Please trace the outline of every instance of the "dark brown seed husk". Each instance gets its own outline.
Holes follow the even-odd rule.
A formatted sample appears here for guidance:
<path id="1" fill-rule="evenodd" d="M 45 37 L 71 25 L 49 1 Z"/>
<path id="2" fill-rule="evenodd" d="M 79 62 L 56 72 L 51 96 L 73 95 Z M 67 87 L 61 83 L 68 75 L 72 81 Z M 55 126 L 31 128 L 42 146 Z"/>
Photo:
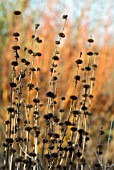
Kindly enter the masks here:
<path id="1" fill-rule="evenodd" d="M 64 15 L 63 14 L 62 19 L 66 19 L 67 21 L 68 15 Z"/>

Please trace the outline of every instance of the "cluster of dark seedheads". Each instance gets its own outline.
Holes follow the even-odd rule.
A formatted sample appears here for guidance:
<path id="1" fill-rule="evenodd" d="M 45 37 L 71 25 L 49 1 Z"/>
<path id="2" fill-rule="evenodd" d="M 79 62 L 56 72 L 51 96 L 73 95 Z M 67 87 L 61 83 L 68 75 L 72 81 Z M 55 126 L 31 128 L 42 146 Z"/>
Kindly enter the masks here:
<path id="1" fill-rule="evenodd" d="M 88 121 L 92 115 L 91 111 L 91 102 L 93 98 L 93 88 L 95 80 L 95 71 L 97 67 L 96 58 L 99 52 L 93 52 L 93 50 L 88 51 L 86 55 L 88 62 L 84 63 L 83 59 L 83 54 L 81 51 L 79 57 L 75 60 L 76 66 L 76 73 L 74 77 L 74 88 L 72 93 L 69 97 L 70 106 L 69 111 L 64 107 L 64 103 L 67 97 L 57 95 L 57 82 L 59 78 L 58 63 L 60 59 L 59 48 L 58 48 L 61 43 L 61 41 L 65 36 L 64 29 L 68 16 L 63 14 L 62 18 L 64 21 L 64 26 L 62 30 L 59 34 L 59 39 L 55 41 L 55 49 L 54 54 L 52 57 L 52 62 L 49 71 L 50 72 L 49 89 L 46 93 L 44 90 L 44 94 L 47 102 L 45 107 L 40 98 L 41 97 L 39 92 L 41 88 L 39 85 L 39 75 L 41 71 L 38 64 L 39 57 L 41 57 L 42 53 L 38 51 L 33 47 L 32 49 L 28 47 L 21 47 L 17 44 L 21 35 L 18 31 L 13 32 L 12 36 L 14 37 L 15 43 L 12 48 L 14 56 L 11 62 L 12 69 L 12 73 L 11 82 L 9 83 L 11 91 L 11 95 L 8 108 L 7 109 L 8 114 L 8 118 L 5 122 L 6 128 L 6 136 L 4 144 L 3 142 L 4 152 L 4 164 L 3 169 L 7 169 L 12 170 L 13 167 L 18 170 L 23 169 L 31 169 L 35 170 L 52 169 L 84 169 L 87 165 L 86 150 L 88 141 L 90 140 L 90 136 L 89 132 Z M 37 36 L 37 31 L 40 25 L 36 23 L 35 28 L 35 32 L 32 36 L 32 40 L 34 44 L 39 46 L 42 41 L 42 39 Z M 97 154 L 98 156 L 102 155 L 102 145 L 100 142 L 97 147 Z M 77 89 L 79 83 L 82 87 L 82 95 L 80 101 L 79 98 Z M 90 48 L 94 41 L 91 36 L 88 40 Z M 18 9 L 14 14 L 17 19 L 21 13 Z M 58 103 L 57 100 L 59 98 L 60 107 L 55 107 Z M 96 163 L 94 168 L 98 169 L 100 165 Z M 24 52 L 24 55 L 20 57 L 20 50 Z M 101 128 L 100 132 L 100 136 L 102 136 L 104 132 Z"/>

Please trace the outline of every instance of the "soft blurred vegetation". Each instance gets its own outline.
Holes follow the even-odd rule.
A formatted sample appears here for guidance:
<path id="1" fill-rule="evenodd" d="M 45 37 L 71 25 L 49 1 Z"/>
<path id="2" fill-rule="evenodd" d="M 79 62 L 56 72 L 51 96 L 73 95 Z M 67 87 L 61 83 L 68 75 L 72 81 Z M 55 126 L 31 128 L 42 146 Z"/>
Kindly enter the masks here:
<path id="1" fill-rule="evenodd" d="M 20 43 L 24 46 L 24 43 L 31 47 L 31 36 L 33 33 L 34 23 L 40 23 L 40 28 L 39 32 L 40 36 L 43 40 L 43 42 L 40 49 L 43 55 L 40 61 L 41 61 L 40 65 L 42 70 L 42 77 L 44 93 L 48 87 L 47 78 L 50 66 L 50 58 L 52 57 L 54 49 L 54 42 L 57 36 L 61 29 L 61 16 L 64 14 L 68 14 L 69 16 L 66 29 L 66 37 L 60 46 L 60 56 L 61 56 L 59 68 L 60 73 L 60 85 L 58 85 L 58 91 L 60 91 L 60 95 L 65 94 L 67 99 L 66 102 L 66 108 L 69 103 L 69 95 L 72 89 L 72 80 L 75 73 L 75 61 L 81 51 L 84 53 L 87 49 L 87 41 L 88 37 L 92 36 L 95 41 L 94 45 L 94 49 L 99 52 L 99 57 L 97 58 L 98 68 L 96 74 L 96 80 L 94 90 L 94 100 L 92 106 L 93 118 L 92 116 L 91 125 L 93 137 L 94 142 L 97 143 L 97 133 L 101 125 L 106 132 L 106 137 L 104 147 L 106 151 L 106 146 L 107 138 L 109 131 L 110 123 L 111 119 L 114 114 L 114 56 L 113 58 L 114 48 L 113 30 L 114 24 L 114 3 L 110 0 L 109 1 L 99 0 L 94 1 L 94 0 L 81 1 L 69 0 L 65 1 L 61 0 L 56 0 L 52 1 L 48 0 L 14 0 L 2 0 L 0 3 L 0 41 L 1 39 L 0 47 L 0 136 L 1 142 L 4 137 L 5 133 L 4 121 L 7 116 L 8 97 L 10 93 L 8 84 L 10 80 L 11 76 L 11 68 L 10 63 L 12 59 L 12 52 L 11 47 L 13 44 L 11 35 L 14 30 L 14 20 L 13 11 L 18 8 L 22 11 L 22 15 L 19 23 L 18 24 L 18 29 L 20 29 L 21 35 Z M 112 138 L 109 150 L 111 159 L 114 158 L 114 127 L 112 133 Z M 2 148 L 0 145 L 0 152 L 2 155 Z"/>

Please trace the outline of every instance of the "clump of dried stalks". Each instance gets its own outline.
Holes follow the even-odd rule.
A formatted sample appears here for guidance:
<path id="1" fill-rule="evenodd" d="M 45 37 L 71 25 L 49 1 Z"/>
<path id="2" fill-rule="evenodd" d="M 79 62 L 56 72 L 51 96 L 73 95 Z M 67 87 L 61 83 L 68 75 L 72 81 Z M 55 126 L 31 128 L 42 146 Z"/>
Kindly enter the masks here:
<path id="1" fill-rule="evenodd" d="M 69 170 L 74 169 L 78 170 L 91 169 L 111 169 L 112 165 L 107 165 L 108 153 L 108 147 L 110 140 L 110 135 L 108 141 L 106 159 L 105 164 L 103 164 L 102 155 L 102 145 L 99 141 L 96 153 L 97 161 L 92 164 L 88 163 L 87 150 L 88 143 L 91 139 L 89 132 L 90 128 L 90 117 L 92 116 L 91 109 L 93 94 L 93 89 L 95 81 L 95 70 L 97 69 L 96 58 L 98 56 L 98 52 L 94 52 L 91 50 L 91 46 L 94 41 L 92 37 L 88 38 L 89 50 L 86 55 L 88 59 L 84 63 L 82 57 L 84 53 L 80 52 L 79 58 L 75 60 L 76 65 L 76 72 L 73 79 L 74 87 L 70 96 L 70 106 L 69 111 L 64 109 L 64 101 L 66 100 L 65 96 L 59 96 L 57 91 L 59 75 L 59 68 L 58 66 L 60 58 L 58 47 L 65 36 L 64 30 L 67 22 L 67 15 L 63 15 L 62 17 L 64 24 L 62 30 L 58 35 L 59 39 L 55 43 L 55 50 L 51 62 L 49 70 L 50 72 L 50 78 L 46 80 L 49 84 L 48 91 L 43 92 L 45 96 L 44 103 L 41 101 L 40 90 L 42 90 L 42 84 L 39 80 L 41 76 L 41 69 L 39 66 L 39 57 L 42 57 L 42 53 L 38 51 L 39 47 L 42 42 L 41 38 L 37 36 L 38 32 L 39 24 L 35 24 L 35 30 L 32 36 L 32 48 L 24 47 L 25 48 L 19 46 L 18 41 L 20 37 L 20 33 L 16 30 L 12 35 L 14 37 L 15 43 L 12 48 L 14 55 L 12 62 L 11 60 L 12 71 L 12 75 L 10 84 L 11 94 L 8 109 L 7 107 L 8 114 L 8 118 L 5 123 L 6 125 L 6 136 L 4 144 L 3 142 L 4 150 L 4 162 L 3 169 L 8 169 L 10 170 L 15 169 L 20 170 L 31 169 L 35 170 L 52 169 L 65 169 Z M 17 21 L 21 13 L 22 12 L 18 11 L 14 11 L 15 18 Z M 81 98 L 79 98 L 79 92 L 77 89 L 80 84 L 83 93 Z M 99 135 L 101 138 L 104 132 L 101 127 Z M 23 51 L 23 56 L 20 57 L 19 50 Z M 110 133 L 112 128 L 112 123 L 111 121 Z"/>

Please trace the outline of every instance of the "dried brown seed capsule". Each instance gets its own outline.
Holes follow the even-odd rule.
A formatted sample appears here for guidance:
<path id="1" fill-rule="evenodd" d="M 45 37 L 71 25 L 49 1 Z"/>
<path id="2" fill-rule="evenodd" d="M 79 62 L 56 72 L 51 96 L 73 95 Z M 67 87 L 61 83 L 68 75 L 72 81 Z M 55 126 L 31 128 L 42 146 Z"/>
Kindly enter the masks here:
<path id="1" fill-rule="evenodd" d="M 59 112 L 61 112 L 61 113 L 65 111 L 62 107 L 61 109 L 60 107 Z"/>
<path id="2" fill-rule="evenodd" d="M 5 122 L 6 125 L 10 124 L 10 122 L 11 121 L 7 120 Z"/>
<path id="3" fill-rule="evenodd" d="M 76 130 L 77 132 L 77 128 L 73 126 L 72 128 L 71 126 L 71 131 L 75 132 Z"/>
<path id="4" fill-rule="evenodd" d="M 17 10 L 15 12 L 14 10 L 14 15 L 20 15 L 21 13 L 21 11 Z"/>
<path id="5" fill-rule="evenodd" d="M 29 71 L 33 71 L 33 72 L 37 70 L 33 67 L 29 69 L 31 70 Z"/>
<path id="6" fill-rule="evenodd" d="M 54 72 L 54 68 L 50 68 L 50 72 Z"/>
<path id="7" fill-rule="evenodd" d="M 33 126 L 33 129 L 34 131 L 39 130 L 39 126 Z"/>
<path id="8" fill-rule="evenodd" d="M 27 47 L 24 47 L 24 51 L 28 50 L 27 49 Z"/>
<path id="9" fill-rule="evenodd" d="M 64 125 L 61 121 L 59 124 L 59 126 L 63 126 Z"/>
<path id="10" fill-rule="evenodd" d="M 56 97 L 56 94 L 52 93 L 54 92 L 48 91 L 46 94 L 47 97 L 54 98 Z"/>
<path id="11" fill-rule="evenodd" d="M 56 158 L 58 158 L 58 153 L 55 152 L 51 154 L 51 157 Z"/>
<path id="12" fill-rule="evenodd" d="M 47 114 L 44 115 L 44 119 L 48 120 L 53 117 L 53 114 L 51 113 Z"/>
<path id="13" fill-rule="evenodd" d="M 86 67 L 85 68 L 86 71 L 90 71 L 92 69 L 88 66 Z"/>
<path id="14" fill-rule="evenodd" d="M 39 29 L 37 28 L 41 25 L 39 24 L 35 24 L 35 29 Z"/>
<path id="15" fill-rule="evenodd" d="M 52 59 L 58 61 L 59 59 L 60 58 L 56 55 L 52 57 Z"/>
<path id="16" fill-rule="evenodd" d="M 54 133 L 53 136 L 55 138 L 59 138 L 61 136 L 57 133 Z"/>
<path id="17" fill-rule="evenodd" d="M 31 63 L 29 61 L 26 61 L 25 65 L 27 66 Z"/>
<path id="18" fill-rule="evenodd" d="M 84 62 L 80 59 L 76 59 L 78 60 L 74 61 L 78 64 L 82 64 Z"/>
<path id="19" fill-rule="evenodd" d="M 54 100 L 54 105 L 57 104 L 57 101 Z"/>
<path id="20" fill-rule="evenodd" d="M 54 81 L 56 81 L 58 79 L 57 76 L 53 76 L 51 80 Z"/>
<path id="21" fill-rule="evenodd" d="M 58 65 L 53 63 L 52 65 L 53 67 L 57 67 Z"/>
<path id="22" fill-rule="evenodd" d="M 94 52 L 95 55 L 99 55 L 99 53 L 98 52 Z"/>
<path id="23" fill-rule="evenodd" d="M 35 137 L 38 137 L 40 133 L 40 130 L 36 130 L 38 131 L 35 131 Z"/>
<path id="24" fill-rule="evenodd" d="M 92 66 L 93 68 L 97 68 L 97 64 L 93 64 Z"/>
<path id="25" fill-rule="evenodd" d="M 63 147 L 61 146 L 59 147 L 58 145 L 57 149 L 60 151 L 63 151 Z M 59 143 L 61 143 L 60 140 Z"/>
<path id="26" fill-rule="evenodd" d="M 27 124 L 27 120 L 24 120 L 24 123 Z"/>
<path id="27" fill-rule="evenodd" d="M 74 151 L 74 147 L 71 146 L 68 148 L 69 152 L 73 152 Z"/>
<path id="28" fill-rule="evenodd" d="M 65 35 L 62 31 L 60 34 L 59 32 L 59 36 L 62 38 L 66 37 L 65 36 Z"/>
<path id="29" fill-rule="evenodd" d="M 78 131 L 80 135 L 82 135 L 86 132 L 82 129 L 79 129 Z"/>
<path id="30" fill-rule="evenodd" d="M 61 100 L 65 100 L 65 97 L 63 96 L 62 95 Z"/>
<path id="31" fill-rule="evenodd" d="M 78 150 L 79 151 L 75 154 L 79 157 L 81 157 L 82 153 Z"/>
<path id="32" fill-rule="evenodd" d="M 59 118 L 57 116 L 53 116 L 53 119 L 55 123 L 58 123 L 59 122 Z"/>
<path id="33" fill-rule="evenodd" d="M 49 154 L 45 154 L 45 157 L 48 159 L 52 158 L 51 157 L 51 155 Z"/>
<path id="34" fill-rule="evenodd" d="M 19 158 L 15 158 L 15 162 L 17 163 L 22 162 L 23 158 L 22 156 L 17 157 Z"/>
<path id="35" fill-rule="evenodd" d="M 23 138 L 19 136 L 18 135 L 15 139 L 16 142 L 23 142 Z"/>
<path id="36" fill-rule="evenodd" d="M 57 140 L 53 138 L 53 139 L 50 140 L 50 141 L 52 144 L 57 143 Z M 52 134 L 52 136 L 53 136 L 53 135 Z"/>
<path id="37" fill-rule="evenodd" d="M 29 49 L 28 52 L 30 54 L 34 53 L 33 52 L 32 49 Z"/>
<path id="38" fill-rule="evenodd" d="M 31 104 L 27 104 L 26 107 L 27 108 L 31 109 L 32 107 L 33 109 L 33 105 Z"/>
<path id="39" fill-rule="evenodd" d="M 71 113 L 75 116 L 80 114 L 80 111 L 78 110 L 73 110 Z"/>
<path id="40" fill-rule="evenodd" d="M 55 41 L 55 44 L 58 45 L 60 44 L 60 41 Z"/>
<path id="41" fill-rule="evenodd" d="M 37 98 L 36 98 L 32 100 L 34 101 L 32 102 L 36 103 L 40 103 L 40 100 Z"/>
<path id="42" fill-rule="evenodd" d="M 95 81 L 95 77 L 91 77 L 90 79 L 91 81 Z"/>
<path id="43" fill-rule="evenodd" d="M 42 43 L 42 40 L 40 39 L 37 40 L 38 43 Z"/>
<path id="44" fill-rule="evenodd" d="M 14 88 L 15 86 L 16 88 L 16 83 L 12 82 L 10 82 L 10 87 Z"/>
<path id="45" fill-rule="evenodd" d="M 38 67 L 36 67 L 36 71 L 40 71 L 41 69 Z"/>
<path id="46" fill-rule="evenodd" d="M 17 32 L 15 32 L 11 35 L 15 37 L 19 37 L 21 35 Z"/>
<path id="47" fill-rule="evenodd" d="M 20 46 L 16 45 L 11 48 L 14 50 L 20 50 Z"/>
<path id="48" fill-rule="evenodd" d="M 71 161 L 69 161 L 69 165 L 73 165 L 74 163 Z"/>
<path id="49" fill-rule="evenodd" d="M 59 52 L 59 51 L 55 51 L 55 55 L 60 53 Z"/>
<path id="50" fill-rule="evenodd" d="M 23 159 L 22 162 L 27 165 L 30 163 L 30 160 L 26 159 Z"/>
<path id="51" fill-rule="evenodd" d="M 14 108 L 13 107 L 9 107 L 8 106 L 7 111 L 11 113 L 14 112 Z"/>
<path id="52" fill-rule="evenodd" d="M 16 61 L 12 61 L 11 64 L 12 65 L 15 67 L 18 66 L 18 62 Z"/>
<path id="53" fill-rule="evenodd" d="M 30 83 L 28 84 L 29 90 L 32 90 L 34 88 L 34 84 Z"/>
<path id="54" fill-rule="evenodd" d="M 39 38 L 40 37 L 36 37 L 36 41 L 38 42 Z"/>
<path id="55" fill-rule="evenodd" d="M 81 108 L 83 111 L 87 110 L 87 108 L 84 104 Z"/>
<path id="56" fill-rule="evenodd" d="M 38 115 L 39 115 L 39 111 L 34 111 L 33 114 Z"/>
<path id="57" fill-rule="evenodd" d="M 35 87 L 35 90 L 38 91 L 42 88 L 39 87 Z"/>
<path id="58" fill-rule="evenodd" d="M 98 155 L 102 155 L 104 153 L 102 151 L 98 151 L 97 153 Z"/>
<path id="59" fill-rule="evenodd" d="M 88 97 L 91 99 L 94 97 L 91 93 Z"/>
<path id="60" fill-rule="evenodd" d="M 89 84 L 85 84 L 82 86 L 86 89 L 90 88 L 90 85 Z"/>
<path id="61" fill-rule="evenodd" d="M 74 78 L 74 79 L 79 81 L 80 80 L 80 76 L 79 75 L 75 75 Z"/>
<path id="62" fill-rule="evenodd" d="M 72 125 L 70 121 L 65 121 L 65 125 L 67 126 L 71 126 Z"/>
<path id="63" fill-rule="evenodd" d="M 104 132 L 101 128 L 100 133 L 101 136 L 104 135 L 105 132 Z"/>
<path id="64" fill-rule="evenodd" d="M 82 68 L 80 69 L 83 71 L 86 69 Z"/>
<path id="65" fill-rule="evenodd" d="M 3 143 L 2 146 L 4 147 L 8 147 L 8 144 L 7 143 Z"/>
<path id="66" fill-rule="evenodd" d="M 17 103 L 17 107 L 20 107 L 22 105 L 19 103 Z M 17 122 L 20 122 L 22 120 L 19 118 L 17 118 Z"/>
<path id="67" fill-rule="evenodd" d="M 70 140 L 69 139 L 67 143 L 69 144 L 67 145 L 72 145 L 74 143 Z"/>
<path id="68" fill-rule="evenodd" d="M 6 138 L 6 143 L 12 144 L 13 142 L 13 138 Z"/>
<path id="69" fill-rule="evenodd" d="M 32 152 L 28 154 L 32 157 L 36 157 L 36 153 L 34 152 Z"/>
<path id="70" fill-rule="evenodd" d="M 70 98 L 70 99 L 75 100 L 77 100 L 77 97 L 75 95 L 71 95 Z"/>
<path id="71" fill-rule="evenodd" d="M 87 135 L 85 139 L 87 141 L 89 141 L 90 139 Z"/>
<path id="72" fill-rule="evenodd" d="M 95 167 L 100 168 L 101 168 L 101 165 L 98 163 L 93 165 L 95 165 Z"/>
<path id="73" fill-rule="evenodd" d="M 28 126 L 27 127 L 26 125 L 25 130 L 29 132 L 32 130 L 32 127 Z"/>
<path id="74" fill-rule="evenodd" d="M 95 41 L 91 38 L 89 39 L 88 40 L 89 43 L 93 43 Z"/>
<path id="75" fill-rule="evenodd" d="M 41 54 L 43 53 L 37 52 L 32 55 L 37 56 L 39 57 L 43 55 Z"/>
<path id="76" fill-rule="evenodd" d="M 66 19 L 67 21 L 68 15 L 64 15 L 63 14 L 62 19 Z"/>
<path id="77" fill-rule="evenodd" d="M 87 52 L 87 55 L 92 56 L 93 54 L 93 52 Z"/>
<path id="78" fill-rule="evenodd" d="M 85 83 L 86 83 L 86 79 L 83 79 L 82 82 Z"/>
<path id="79" fill-rule="evenodd" d="M 26 63 L 26 59 L 24 58 L 22 58 L 21 61 L 22 63 Z"/>
<path id="80" fill-rule="evenodd" d="M 49 137 L 52 137 L 53 135 L 52 131 L 51 133 L 50 131 L 48 134 Z"/>
<path id="81" fill-rule="evenodd" d="M 51 150 L 55 149 L 54 148 L 54 145 L 50 144 L 52 145 L 49 145 L 48 149 Z"/>
<path id="82" fill-rule="evenodd" d="M 87 94 L 82 94 L 83 97 L 87 97 L 89 95 Z"/>
<path id="83" fill-rule="evenodd" d="M 86 136 L 90 135 L 89 134 L 89 132 L 85 131 L 84 134 Z"/>
<path id="84" fill-rule="evenodd" d="M 32 37 L 33 40 L 35 37 L 35 35 L 30 36 Z"/>
<path id="85" fill-rule="evenodd" d="M 68 151 L 68 147 L 64 147 L 64 151 L 68 152 L 66 151 Z"/>
<path id="86" fill-rule="evenodd" d="M 43 143 L 47 143 L 49 141 L 45 138 L 42 139 Z"/>

